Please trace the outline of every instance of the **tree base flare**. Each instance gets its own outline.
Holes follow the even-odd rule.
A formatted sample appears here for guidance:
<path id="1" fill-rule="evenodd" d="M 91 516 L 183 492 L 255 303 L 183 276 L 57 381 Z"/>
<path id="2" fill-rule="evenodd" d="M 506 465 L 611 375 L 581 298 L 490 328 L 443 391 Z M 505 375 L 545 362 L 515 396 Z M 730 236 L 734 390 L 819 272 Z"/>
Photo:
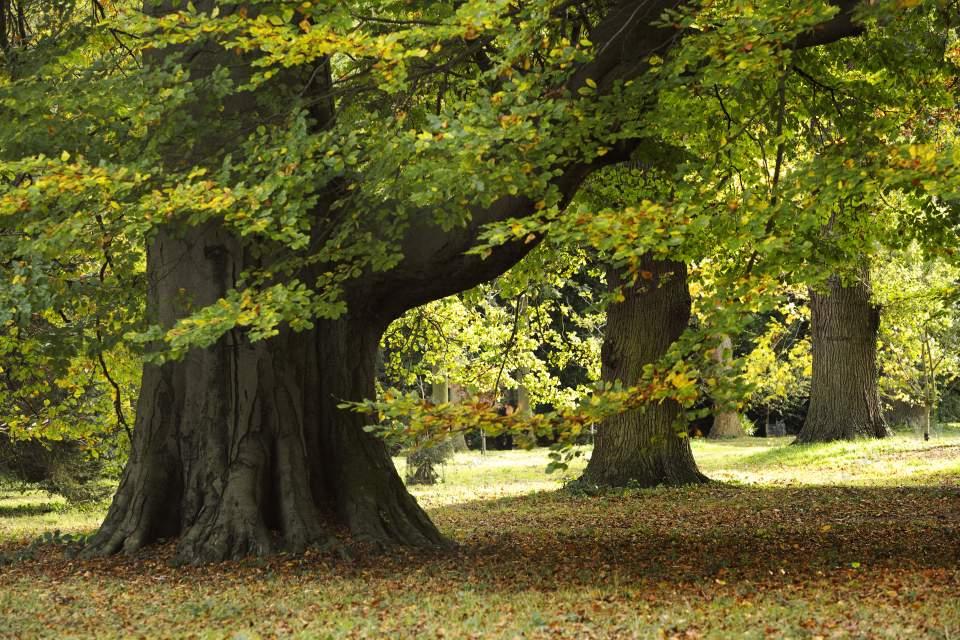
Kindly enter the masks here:
<path id="1" fill-rule="evenodd" d="M 103 525 L 85 550 L 86 556 L 133 553 L 160 539 L 177 539 L 177 563 L 199 564 L 281 552 L 301 552 L 311 547 L 337 545 L 334 532 L 343 532 L 382 547 L 401 545 L 431 548 L 451 546 L 405 488 L 382 441 L 364 430 L 366 417 L 336 407 L 342 401 L 373 397 L 377 345 L 384 323 L 344 319 L 319 323 L 316 328 L 299 334 L 286 330 L 268 341 L 252 343 L 234 331 L 210 347 L 190 351 L 180 360 L 144 367 L 131 456 Z"/>

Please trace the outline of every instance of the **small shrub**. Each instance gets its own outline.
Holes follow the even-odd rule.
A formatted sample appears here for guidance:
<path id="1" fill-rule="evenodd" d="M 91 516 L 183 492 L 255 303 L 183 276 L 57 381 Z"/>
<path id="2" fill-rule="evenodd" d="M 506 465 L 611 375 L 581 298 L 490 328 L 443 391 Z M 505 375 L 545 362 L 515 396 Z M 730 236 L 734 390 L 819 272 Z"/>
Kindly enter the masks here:
<path id="1" fill-rule="evenodd" d="M 433 446 L 415 447 L 407 454 L 406 484 L 411 485 L 435 485 L 439 479 L 435 467 L 443 463 L 453 455 L 454 449 L 450 440 Z"/>

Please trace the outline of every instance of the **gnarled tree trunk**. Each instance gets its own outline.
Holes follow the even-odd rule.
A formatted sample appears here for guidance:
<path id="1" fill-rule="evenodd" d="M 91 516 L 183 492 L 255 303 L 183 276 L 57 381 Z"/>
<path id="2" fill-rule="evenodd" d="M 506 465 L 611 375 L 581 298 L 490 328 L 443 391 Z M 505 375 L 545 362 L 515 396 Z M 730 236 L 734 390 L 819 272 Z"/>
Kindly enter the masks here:
<path id="1" fill-rule="evenodd" d="M 89 546 L 88 554 L 132 552 L 159 538 L 179 537 L 177 559 L 186 562 L 208 562 L 283 549 L 295 551 L 331 541 L 332 531 L 346 529 L 360 538 L 384 544 L 440 546 L 447 543 L 404 487 L 381 440 L 363 430 L 364 416 L 336 408 L 341 401 L 373 397 L 376 350 L 385 319 L 349 317 L 318 323 L 314 329 L 300 333 L 285 330 L 269 341 L 250 343 L 241 332 L 233 331 L 208 348 L 191 350 L 180 361 L 145 366 L 131 456 L 105 521 Z M 191 308 L 215 303 L 233 285 L 243 252 L 232 237 L 214 226 L 191 230 L 184 238 L 161 232 L 148 251 L 149 305 L 160 325 L 168 328 Z"/>
<path id="2" fill-rule="evenodd" d="M 803 426 L 796 439 L 797 443 L 825 442 L 837 440 L 850 440 L 860 437 L 880 438 L 890 434 L 881 412 L 877 383 L 878 374 L 876 359 L 880 312 L 871 302 L 868 275 L 864 272 L 856 282 L 844 287 L 836 275 L 829 277 L 826 292 L 810 291 L 812 354 L 812 373 L 809 409 Z"/>
<path id="3" fill-rule="evenodd" d="M 641 377 L 644 365 L 658 361 L 688 325 L 691 301 L 688 290 L 686 264 L 679 262 L 654 260 L 645 256 L 641 268 L 651 274 L 650 280 L 641 280 L 634 286 L 623 289 L 625 300 L 609 306 L 601 356 L 602 377 L 605 382 L 621 381 L 625 385 L 635 385 Z M 693 457 L 688 438 L 679 436 L 674 426 L 681 409 L 675 401 L 663 401 L 639 410 L 630 411 L 605 419 L 597 428 L 594 450 L 582 477 L 583 481 L 597 485 L 618 487 L 633 484 L 641 486 L 698 484 L 707 480 L 699 471 Z M 617 270 L 609 269 L 607 278 L 611 288 L 619 288 L 622 283 Z"/>

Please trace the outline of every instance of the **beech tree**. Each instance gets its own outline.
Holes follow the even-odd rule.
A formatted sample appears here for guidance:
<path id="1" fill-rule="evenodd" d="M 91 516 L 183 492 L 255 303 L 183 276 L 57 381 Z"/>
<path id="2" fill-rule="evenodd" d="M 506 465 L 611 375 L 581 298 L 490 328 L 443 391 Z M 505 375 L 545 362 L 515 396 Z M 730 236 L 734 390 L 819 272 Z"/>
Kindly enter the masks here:
<path id="1" fill-rule="evenodd" d="M 378 343 L 389 322 L 417 305 L 472 287 L 508 269 L 537 245 L 547 230 L 541 218 L 561 212 L 592 171 L 661 145 L 651 118 L 658 90 L 712 75 L 763 69 L 763 52 L 800 50 L 861 34 L 876 18 L 868 4 L 845 0 L 783 11 L 775 2 L 742 21 L 737 2 L 721 6 L 623 0 L 585 9 L 550 2 L 372 3 L 239 4 L 210 2 L 123 12 L 114 24 L 93 28 L 79 46 L 39 61 L 40 72 L 4 86 L 3 108 L 13 116 L 2 132 L 5 186 L 0 201 L 5 228 L 23 231 L 3 235 L 7 296 L 51 310 L 81 296 L 88 308 L 106 312 L 107 291 L 146 282 L 146 314 L 110 328 L 115 340 L 130 333 L 146 354 L 129 462 L 108 514 L 86 553 L 133 552 L 159 538 L 178 538 L 178 560 L 200 562 L 329 543 L 338 527 L 374 543 L 437 547 L 448 543 L 404 488 L 382 441 L 365 429 L 370 419 L 339 406 L 373 397 Z M 669 296 L 671 337 L 686 323 L 682 264 L 650 265 L 660 286 L 648 294 Z M 470 254 L 489 224 L 535 221 L 533 230 Z M 942 176 L 947 163 L 926 152 L 903 178 Z M 77 293 L 73 282 L 93 282 L 73 254 L 99 266 L 102 284 Z M 899 151 L 876 162 L 902 171 L 907 161 Z M 928 13 L 916 8 L 910 16 L 928 22 Z M 120 48 L 106 43 L 134 33 Z"/>
<path id="2" fill-rule="evenodd" d="M 715 413 L 713 423 L 708 436 L 712 439 L 717 439 L 743 436 L 744 432 L 739 413 L 735 410 L 721 409 Z M 725 367 L 732 358 L 732 341 L 728 335 L 721 335 L 720 343 L 714 350 L 712 356 L 721 367 Z"/>

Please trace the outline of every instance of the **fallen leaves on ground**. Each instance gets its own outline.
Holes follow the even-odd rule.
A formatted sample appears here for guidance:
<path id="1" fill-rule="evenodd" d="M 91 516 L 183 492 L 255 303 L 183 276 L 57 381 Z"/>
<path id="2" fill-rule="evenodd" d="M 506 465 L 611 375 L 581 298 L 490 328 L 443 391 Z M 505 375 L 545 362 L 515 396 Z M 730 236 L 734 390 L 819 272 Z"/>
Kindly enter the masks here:
<path id="1" fill-rule="evenodd" d="M 559 638 L 862 637 L 866 638 L 955 637 L 960 633 L 960 497 L 955 475 L 926 486 L 712 486 L 615 492 L 592 497 L 553 492 L 462 503 L 430 510 L 439 527 L 462 544 L 452 552 L 362 551 L 346 561 L 317 552 L 197 567 L 171 568 L 172 544 L 158 545 L 137 556 L 86 561 L 70 560 L 52 546 L 36 559 L 0 568 L 0 637 L 97 636 L 246 638 L 292 636 L 308 637 Z"/>

